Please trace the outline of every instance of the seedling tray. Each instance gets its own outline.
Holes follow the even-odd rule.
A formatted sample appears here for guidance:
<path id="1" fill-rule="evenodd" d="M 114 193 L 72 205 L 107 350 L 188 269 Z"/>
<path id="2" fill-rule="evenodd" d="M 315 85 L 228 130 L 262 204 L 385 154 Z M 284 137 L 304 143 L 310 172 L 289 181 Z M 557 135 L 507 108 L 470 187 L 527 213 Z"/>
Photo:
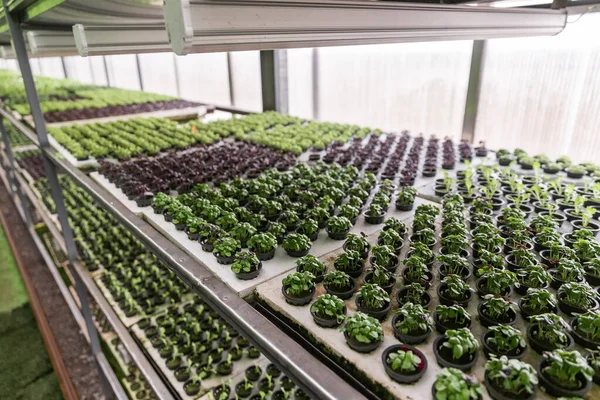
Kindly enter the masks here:
<path id="1" fill-rule="evenodd" d="M 112 195 L 129 210 L 140 217 L 143 213 L 144 209 L 140 207 L 138 207 L 136 202 L 132 200 L 129 200 L 125 194 L 104 176 L 98 172 L 93 172 L 89 174 L 91 178 Z"/>
<path id="2" fill-rule="evenodd" d="M 229 265 L 220 265 L 212 254 L 203 251 L 199 242 L 189 240 L 186 233 L 176 230 L 175 225 L 164 220 L 164 216 L 153 212 L 151 208 L 145 208 L 143 213 L 145 219 L 164 235 L 195 259 L 204 265 L 241 296 L 244 297 L 250 294 L 255 287 L 263 282 L 279 276 L 295 268 L 296 258 L 288 256 L 282 246 L 278 247 L 272 260 L 263 261 L 263 267 L 259 276 L 251 280 L 246 281 L 238 279 L 232 271 Z M 311 245 L 310 254 L 319 257 L 341 248 L 344 241 L 330 239 L 325 230 L 321 230 L 318 239 Z M 363 215 L 358 218 L 356 225 L 352 228 L 350 232 L 358 233 L 362 232 L 368 235 L 381 229 L 383 224 L 373 225 L 365 223 Z M 385 218 L 395 217 L 403 221 L 412 217 L 413 211 L 404 212 L 396 211 L 392 203 Z M 415 198 L 415 207 L 421 204 L 431 203 L 425 199 Z"/>
<path id="3" fill-rule="evenodd" d="M 398 308 L 395 293 L 404 285 L 401 273 L 403 267 L 401 262 L 396 273 L 397 282 L 392 291 L 392 307 L 382 325 L 384 333 L 384 341 L 373 353 L 363 354 L 352 350 L 346 343 L 343 333 L 336 329 L 328 329 L 320 327 L 315 323 L 310 312 L 310 307 L 319 295 L 326 293 L 322 283 L 317 284 L 315 295 L 309 305 L 299 307 L 288 304 L 281 292 L 281 279 L 273 279 L 258 286 L 255 291 L 256 299 L 309 341 L 331 357 L 339 365 L 382 398 L 409 400 L 424 398 L 431 398 L 431 390 L 436 376 L 442 369 L 437 363 L 433 350 L 433 341 L 440 335 L 433 327 L 431 334 L 426 341 L 415 346 L 427 357 L 428 369 L 420 380 L 410 385 L 400 384 L 389 378 L 382 363 L 382 353 L 390 346 L 401 343 L 394 335 L 391 323 L 394 313 Z M 480 300 L 475 291 L 467 309 L 471 316 L 473 324 L 470 330 L 481 345 L 482 335 L 488 330 L 480 324 L 477 310 Z M 436 261 L 432 270 L 434 277 L 434 285 L 427 290 L 433 300 L 428 308 L 431 316 L 439 301 L 436 290 L 440 283 L 439 274 L 439 262 Z M 480 345 L 477 363 L 469 373 L 477 377 L 483 386 L 486 358 Z M 522 296 L 513 291 L 511 299 L 517 312 L 517 320 L 514 327 L 525 334 L 528 324 L 523 319 L 516 305 Z M 355 281 L 357 288 L 354 295 L 346 301 L 347 315 L 352 315 L 357 311 L 355 299 L 364 277 L 366 271 Z M 541 358 L 528 344 L 527 352 L 523 360 L 535 367 Z M 320 258 L 330 271 L 334 270 L 333 261 L 343 250 L 337 250 Z M 436 238 L 438 242 L 434 249 L 434 254 L 439 256 L 440 244 L 440 228 L 441 216 L 437 217 L 436 224 Z M 592 399 L 600 398 L 600 387 L 595 385 L 585 398 Z M 408 238 L 413 229 L 409 229 L 399 259 L 403 260 L 409 248 Z M 552 399 L 538 387 L 535 399 Z M 368 239 L 372 245 L 376 242 L 378 234 L 371 234 Z M 586 355 L 586 350 L 576 344 L 574 349 Z M 472 275 L 467 282 L 475 289 L 475 279 Z M 559 311 L 558 313 L 568 322 L 569 317 Z M 549 289 L 555 295 L 556 289 Z"/>
<path id="4" fill-rule="evenodd" d="M 251 359 L 245 353 L 239 361 L 233 361 L 233 368 L 231 374 L 224 376 L 220 376 L 216 374 L 209 378 L 201 381 L 201 385 L 200 392 L 194 396 L 190 396 L 186 394 L 183 388 L 185 382 L 179 382 L 175 377 L 175 371 L 169 369 L 166 365 L 166 360 L 162 358 L 157 350 L 152 346 L 151 342 L 146 336 L 143 330 L 138 327 L 138 325 L 134 325 L 130 329 L 133 334 L 168 383 L 177 393 L 180 398 L 186 400 L 196 399 L 209 392 L 214 388 L 231 379 L 233 381 L 239 381 L 243 379 L 246 369 L 256 364 L 270 363 L 262 354 L 257 359 Z M 182 365 L 187 365 L 190 361 L 186 356 L 182 355 Z M 214 349 L 217 343 L 213 341 L 210 345 Z M 182 307 L 190 302 L 183 302 L 178 306 Z"/>

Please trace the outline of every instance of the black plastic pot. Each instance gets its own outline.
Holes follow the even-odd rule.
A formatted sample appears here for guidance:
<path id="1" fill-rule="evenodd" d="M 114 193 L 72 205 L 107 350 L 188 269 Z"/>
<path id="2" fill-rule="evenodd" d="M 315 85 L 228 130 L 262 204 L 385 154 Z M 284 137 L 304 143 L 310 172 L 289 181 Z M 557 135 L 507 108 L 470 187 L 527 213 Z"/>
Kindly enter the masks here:
<path id="1" fill-rule="evenodd" d="M 519 294 L 523 296 L 527 293 L 527 291 L 530 287 L 523 284 L 524 283 L 519 283 L 521 284 L 517 287 L 515 287 L 515 291 Z M 549 284 L 546 284 L 542 287 L 538 287 L 535 289 L 547 289 L 549 286 Z"/>
<path id="2" fill-rule="evenodd" d="M 527 347 L 520 347 L 508 353 L 504 354 L 499 353 L 495 348 L 487 343 L 487 339 L 493 335 L 493 334 L 490 330 L 482 335 L 481 341 L 484 354 L 489 359 L 491 354 L 497 355 L 499 357 L 503 355 L 510 359 L 522 359 L 526 353 Z"/>
<path id="3" fill-rule="evenodd" d="M 276 248 L 271 251 L 266 253 L 259 253 L 257 252 L 255 253 L 257 257 L 260 261 L 266 261 L 271 259 L 274 258 Z"/>
<path id="4" fill-rule="evenodd" d="M 251 393 L 253 388 L 247 389 L 245 389 L 243 388 L 244 382 L 240 382 L 236 385 L 235 390 L 236 394 L 241 398 L 245 398 L 249 397 Z"/>
<path id="5" fill-rule="evenodd" d="M 573 172 L 570 168 L 566 168 L 565 171 L 566 172 L 568 177 L 574 179 L 582 179 L 585 174 L 585 172 L 577 173 L 579 172 Z"/>
<path id="6" fill-rule="evenodd" d="M 327 230 L 326 228 L 329 238 L 330 238 L 334 240 L 345 240 L 349 232 L 349 230 L 342 232 L 331 232 L 328 227 Z"/>
<path id="7" fill-rule="evenodd" d="M 544 368 L 547 366 L 548 362 L 546 359 L 541 359 L 537 365 L 537 373 L 540 385 L 544 387 L 547 394 L 557 397 L 574 398 L 583 398 L 586 393 L 590 391 L 592 385 L 592 381 L 586 381 L 584 377 L 580 374 L 576 377 L 580 384 L 580 389 L 570 389 L 562 387 L 553 381 L 543 373 Z"/>
<path id="8" fill-rule="evenodd" d="M 397 211 L 401 211 L 403 212 L 410 211 L 413 209 L 414 205 L 414 203 L 408 204 L 400 204 L 397 202 L 395 203 L 396 209 Z"/>
<path id="9" fill-rule="evenodd" d="M 257 267 L 258 268 L 254 271 L 248 272 L 241 272 L 236 274 L 236 277 L 241 280 L 250 280 L 255 278 L 259 275 L 261 270 L 262 270 L 262 262 L 260 262 Z"/>
<path id="10" fill-rule="evenodd" d="M 455 368 L 465 372 L 473 368 L 477 361 L 479 352 L 477 350 L 472 354 L 465 354 L 460 360 L 453 360 L 452 357 L 451 351 L 446 348 L 442 347 L 443 342 L 448 339 L 444 336 L 438 336 L 433 343 L 433 348 L 436 359 L 439 365 L 445 368 Z"/>
<path id="11" fill-rule="evenodd" d="M 444 289 L 446 289 L 446 284 L 442 284 L 437 287 L 437 293 L 441 304 L 449 306 L 452 305 L 459 305 L 465 308 L 467 307 L 473 296 L 471 291 L 467 291 L 467 297 L 463 300 L 455 300 L 451 299 L 444 295 Z"/>
<path id="12" fill-rule="evenodd" d="M 402 276 L 404 280 L 405 284 L 418 283 L 419 283 L 425 286 L 425 287 L 429 287 L 433 281 L 433 274 L 428 271 L 424 274 L 428 277 L 427 278 L 418 280 L 413 280 L 407 276 L 407 274 L 408 268 L 405 268 L 402 272 Z"/>
<path id="13" fill-rule="evenodd" d="M 470 317 L 465 324 L 457 324 L 445 323 L 440 320 L 438 314 L 434 311 L 433 317 L 436 331 L 443 335 L 447 330 L 453 330 L 461 328 L 470 328 L 472 325 L 472 320 Z"/>
<path id="14" fill-rule="evenodd" d="M 350 280 L 351 284 L 351 288 L 345 291 L 337 291 L 334 289 L 328 287 L 328 286 L 324 285 L 324 287 L 327 293 L 338 297 L 343 300 L 347 300 L 347 299 L 351 298 L 355 290 L 355 282 L 352 280 Z"/>
<path id="15" fill-rule="evenodd" d="M 552 280 L 550 284 L 553 288 L 558 290 L 565 282 L 556 277 L 556 274 L 557 270 L 555 269 L 550 269 L 548 271 L 552 277 Z M 580 277 L 574 281 L 580 283 L 584 281 L 584 277 Z"/>
<path id="16" fill-rule="evenodd" d="M 398 267 L 398 256 L 394 256 L 391 260 L 389 264 L 390 265 L 380 265 L 385 268 L 387 272 L 394 273 Z M 369 261 L 370 261 L 371 265 L 377 265 L 376 260 L 375 262 L 375 257 L 371 257 Z"/>
<path id="17" fill-rule="evenodd" d="M 573 317 L 575 313 L 576 314 L 584 313 L 589 310 L 595 310 L 599 308 L 599 304 L 597 300 L 593 298 L 589 299 L 592 303 L 592 305 L 585 309 L 576 308 L 570 305 L 563 301 L 563 293 L 558 293 L 557 297 L 559 309 L 566 314 Z"/>
<path id="18" fill-rule="evenodd" d="M 463 267 L 458 275 L 465 281 L 466 281 L 471 277 L 472 273 L 470 269 L 466 267 Z M 445 272 L 444 265 L 442 265 L 439 270 L 440 276 L 440 280 L 442 280 L 449 275 L 451 275 Z"/>
<path id="19" fill-rule="evenodd" d="M 408 288 L 404 287 L 403 286 L 396 294 L 396 298 L 399 305 L 400 306 L 402 306 L 405 302 L 404 300 L 403 302 L 403 297 L 406 293 Z M 424 308 L 428 308 L 431 302 L 431 297 L 429 293 L 425 292 L 421 300 L 421 304 Z"/>
<path id="20" fill-rule="evenodd" d="M 404 334 L 398 331 L 396 324 L 398 321 L 399 316 L 395 314 L 391 322 L 392 327 L 395 336 L 400 342 L 408 344 L 418 344 L 424 342 L 430 335 L 432 331 L 430 327 L 425 333 L 414 335 L 408 334 Z"/>
<path id="21" fill-rule="evenodd" d="M 235 256 L 236 255 L 228 256 L 221 256 L 217 254 L 213 253 L 219 264 L 228 265 L 232 264 L 234 262 Z"/>
<path id="22" fill-rule="evenodd" d="M 198 394 L 200 390 L 201 384 L 200 382 L 195 382 L 195 383 L 190 380 L 184 384 L 184 390 L 187 395 L 192 396 Z M 197 386 L 197 387 L 194 386 L 198 385 Z"/>
<path id="23" fill-rule="evenodd" d="M 572 337 L 569 333 L 566 333 L 567 339 L 567 344 L 562 347 L 553 345 L 549 343 L 538 340 L 534 335 L 535 332 L 537 332 L 537 326 L 534 324 L 529 326 L 527 330 L 527 337 L 530 347 L 539 354 L 543 354 L 544 351 L 552 351 L 561 348 L 565 350 L 569 350 L 573 348 L 574 344 L 574 341 Z"/>
<path id="24" fill-rule="evenodd" d="M 381 215 L 377 216 L 371 216 L 369 212 L 370 211 L 367 211 L 363 213 L 363 214 L 365 221 L 368 224 L 374 224 L 372 225 L 384 223 L 383 222 L 385 218 L 385 213 Z"/>
<path id="25" fill-rule="evenodd" d="M 188 239 L 192 241 L 197 241 L 199 237 L 199 234 L 197 233 L 192 233 L 186 232 L 187 234 Z"/>
<path id="26" fill-rule="evenodd" d="M 336 319 L 323 318 L 318 316 L 312 309 L 312 306 L 310 312 L 316 324 L 322 327 L 327 328 L 335 328 L 339 326 L 343 321 L 339 321 Z M 343 314 L 345 315 L 347 311 L 347 309 L 345 305 L 343 309 Z"/>
<path id="27" fill-rule="evenodd" d="M 530 394 L 526 393 L 518 396 L 513 393 L 509 393 L 505 391 L 501 388 L 497 388 L 488 378 L 488 374 L 484 374 L 484 384 L 490 397 L 495 400 L 529 400 L 534 399 L 535 395 L 535 390 Z"/>
<path id="28" fill-rule="evenodd" d="M 204 251 L 208 252 L 212 252 L 214 248 L 214 245 L 209 243 L 203 242 L 205 241 L 200 241 L 201 246 Z"/>
<path id="29" fill-rule="evenodd" d="M 297 297 L 291 296 L 287 294 L 284 287 L 282 285 L 282 292 L 287 302 L 292 305 L 297 306 L 303 306 L 311 302 L 315 292 L 315 287 L 313 286 L 310 292 L 307 294 L 301 297 Z"/>
<path id="30" fill-rule="evenodd" d="M 594 287 L 596 286 L 600 286 L 600 277 L 596 276 L 591 274 L 586 271 L 585 275 L 585 279 L 590 285 Z"/>
<path id="31" fill-rule="evenodd" d="M 487 315 L 484 309 L 484 302 L 481 302 L 478 306 L 477 311 L 478 309 L 479 318 L 480 322 L 483 326 L 488 327 L 496 325 L 514 325 L 517 319 L 517 315 L 515 311 L 511 308 L 508 313 L 507 317 L 502 321 L 498 321 L 494 320 Z"/>
<path id="32" fill-rule="evenodd" d="M 358 311 L 362 312 L 380 321 L 384 321 L 386 317 L 391 308 L 391 302 L 390 300 L 384 308 L 376 310 L 369 308 L 364 305 L 362 301 L 362 297 L 359 292 L 355 299 L 355 303 Z"/>
<path id="33" fill-rule="evenodd" d="M 598 385 L 600 385 L 600 372 L 595 369 L 594 368 L 595 373 L 593 377 L 593 382 L 597 384 Z M 587 354 L 586 356 L 586 360 L 591 367 L 591 354 Z"/>
<path id="34" fill-rule="evenodd" d="M 578 320 L 576 316 L 574 319 L 572 319 L 570 324 L 572 328 L 571 332 L 570 332 L 572 336 L 576 343 L 587 349 L 591 350 L 595 350 L 600 348 L 600 340 L 596 341 L 589 339 L 584 335 L 578 331 L 577 327 L 578 325 Z"/>
<path id="35" fill-rule="evenodd" d="M 380 341 L 374 342 L 366 344 L 365 343 L 361 343 L 357 341 L 353 338 L 349 336 L 347 332 L 344 332 L 345 339 L 349 347 L 356 351 L 360 353 L 369 353 L 373 351 L 380 346 L 384 342 Z"/>
<path id="36" fill-rule="evenodd" d="M 307 250 L 297 251 L 286 250 L 286 252 L 290 257 L 299 258 L 307 255 L 308 254 L 310 249 L 305 249 Z"/>
<path id="37" fill-rule="evenodd" d="M 485 289 L 485 278 L 481 277 L 483 278 L 479 278 L 476 282 L 476 286 L 478 293 L 481 298 L 488 294 L 494 294 L 492 293 L 488 293 Z M 510 297 L 512 293 L 512 287 L 507 287 L 504 292 L 499 295 Z"/>
<path id="38" fill-rule="evenodd" d="M 423 376 L 427 369 L 428 364 L 425 355 L 419 350 L 411 346 L 400 344 L 398 345 L 394 345 L 389 347 L 383 351 L 381 359 L 387 373 L 390 378 L 395 381 L 404 384 L 410 384 L 416 382 Z M 388 365 L 387 360 L 390 354 L 399 350 L 411 351 L 421 359 L 421 364 L 417 367 L 417 371 L 409 375 L 405 375 L 395 371 Z"/>
<path id="39" fill-rule="evenodd" d="M 395 276 L 392 275 L 389 281 L 384 285 L 378 285 L 381 286 L 389 295 L 396 283 L 396 281 Z M 364 277 L 363 279 L 365 283 L 371 283 L 370 280 L 373 276 L 373 272 L 368 272 Z"/>
<path id="40" fill-rule="evenodd" d="M 525 308 L 523 307 L 523 303 L 522 299 L 519 299 L 518 305 L 521 312 L 522 316 L 525 320 L 528 320 L 531 316 L 536 315 L 538 315 L 529 311 Z M 547 313 L 545 312 L 556 314 L 558 310 L 557 307 L 552 308 L 554 309 L 545 310 L 539 313 L 540 314 Z"/>

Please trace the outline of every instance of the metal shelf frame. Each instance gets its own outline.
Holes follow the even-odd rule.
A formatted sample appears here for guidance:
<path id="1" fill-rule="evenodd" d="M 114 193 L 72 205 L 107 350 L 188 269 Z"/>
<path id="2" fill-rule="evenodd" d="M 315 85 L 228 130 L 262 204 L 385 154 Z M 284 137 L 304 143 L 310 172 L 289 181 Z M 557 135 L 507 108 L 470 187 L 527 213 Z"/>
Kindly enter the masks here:
<path id="1" fill-rule="evenodd" d="M 88 291 L 105 313 L 109 321 L 127 347 L 135 361 L 153 387 L 158 397 L 162 399 L 172 398 L 172 394 L 168 391 L 147 359 L 135 349 L 139 349 L 84 268 L 79 262 L 72 231 L 69 225 L 63 196 L 57 175 L 58 170 L 67 174 L 80 186 L 90 193 L 97 203 L 115 217 L 167 266 L 171 269 L 226 320 L 313 398 L 324 399 L 361 399 L 362 395 L 269 321 L 246 301 L 238 296 L 201 264 L 197 262 L 159 233 L 147 223 L 124 207 L 121 203 L 101 188 L 82 172 L 58 155 L 49 145 L 46 127 L 31 70 L 21 27 L 14 17 L 7 13 L 7 19 L 30 106 L 35 128 L 35 133 L 6 110 L 0 108 L 0 118 L 5 118 L 39 147 L 61 226 L 62 236 L 69 260 L 69 268 L 74 278 L 76 290 L 81 303 L 83 319 L 92 350 L 101 365 L 103 356 L 89 306 Z M 9 156 L 9 175 L 15 172 L 8 135 L 4 134 L 6 151 Z M 20 199 L 24 196 L 17 181 L 15 188 Z M 31 227 L 31 218 L 26 218 L 27 223 Z M 6 9 L 7 0 L 2 0 Z"/>

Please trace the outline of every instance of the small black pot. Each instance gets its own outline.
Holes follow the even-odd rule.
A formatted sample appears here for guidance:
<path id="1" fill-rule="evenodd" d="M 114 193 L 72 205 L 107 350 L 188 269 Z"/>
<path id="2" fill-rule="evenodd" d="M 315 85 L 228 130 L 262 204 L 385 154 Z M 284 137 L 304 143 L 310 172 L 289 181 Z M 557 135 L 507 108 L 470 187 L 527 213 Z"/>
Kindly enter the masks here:
<path id="1" fill-rule="evenodd" d="M 385 268 L 387 272 L 393 273 L 397 270 L 398 266 L 398 256 L 394 256 L 391 260 L 390 265 L 380 265 Z M 370 261 L 371 265 L 377 265 L 375 259 L 375 257 L 371 257 L 369 261 Z"/>
<path id="2" fill-rule="evenodd" d="M 306 256 L 309 252 L 310 249 L 305 249 L 307 250 L 298 251 L 294 251 L 286 250 L 286 253 L 291 257 L 298 258 Z"/>
<path id="3" fill-rule="evenodd" d="M 199 234 L 197 233 L 191 233 L 187 232 L 187 236 L 189 240 L 193 241 L 197 241 L 199 237 Z"/>
<path id="4" fill-rule="evenodd" d="M 571 333 L 572 337 L 574 338 L 575 342 L 585 348 L 592 350 L 598 349 L 600 346 L 600 341 L 594 341 L 587 338 L 582 334 L 578 331 L 577 327 L 578 323 L 577 317 L 572 319 L 570 324 L 572 328 Z"/>
<path id="5" fill-rule="evenodd" d="M 274 258 L 275 253 L 275 249 L 272 250 L 272 251 L 265 253 L 255 253 L 257 257 L 260 261 L 266 261 Z"/>
<path id="6" fill-rule="evenodd" d="M 580 383 L 580 389 L 570 389 L 564 388 L 555 383 L 543 374 L 543 370 L 546 366 L 548 362 L 546 359 L 541 359 L 536 366 L 539 382 L 545 389 L 546 393 L 556 397 L 575 398 L 573 397 L 583 398 L 586 393 L 590 391 L 592 385 L 592 381 L 586 381 L 584 377 L 578 374 L 577 379 Z"/>
<path id="7" fill-rule="evenodd" d="M 553 288 L 558 290 L 562 285 L 567 282 L 561 280 L 554 276 L 557 271 L 556 269 L 550 269 L 552 270 L 548 270 L 548 271 L 552 277 L 551 285 Z M 579 278 L 581 279 L 577 279 L 574 281 L 580 283 L 584 281 L 583 277 Z"/>
<path id="8" fill-rule="evenodd" d="M 404 384 L 410 384 L 419 380 L 423 376 L 427 369 L 427 360 L 424 354 L 419 350 L 411 346 L 400 344 L 391 346 L 384 350 L 381 358 L 387 374 L 389 375 L 392 380 Z M 418 367 L 415 373 L 408 375 L 401 374 L 393 370 L 387 363 L 388 356 L 392 353 L 398 351 L 398 350 L 411 351 L 421 359 L 421 363 Z"/>
<path id="9" fill-rule="evenodd" d="M 504 321 L 496 321 L 487 316 L 484 310 L 484 304 L 482 301 L 478 306 L 478 311 L 480 323 L 484 326 L 487 327 L 498 325 L 514 325 L 516 321 L 517 315 L 515 311 L 511 308 L 509 312 Z"/>
<path id="10" fill-rule="evenodd" d="M 381 321 L 385 320 L 386 317 L 391 308 L 391 301 L 388 302 L 386 306 L 382 309 L 378 310 L 371 309 L 366 307 L 362 304 L 362 297 L 359 292 L 355 299 L 355 303 L 358 311 L 362 312 L 368 315 Z"/>
<path id="11" fill-rule="evenodd" d="M 446 284 L 442 284 L 437 287 L 437 293 L 441 304 L 449 306 L 454 305 L 459 305 L 465 308 L 467 307 L 473 296 L 471 291 L 468 291 L 466 299 L 462 300 L 454 300 L 447 297 L 443 294 L 444 289 L 446 288 Z"/>
<path id="12" fill-rule="evenodd" d="M 586 271 L 585 275 L 585 279 L 592 287 L 600 286 L 600 277 L 596 276 L 591 274 Z"/>
<path id="13" fill-rule="evenodd" d="M 257 267 L 258 268 L 254 271 L 248 272 L 241 272 L 237 274 L 236 275 L 237 278 L 241 280 L 250 280 L 255 278 L 259 275 L 261 270 L 262 270 L 262 262 L 260 262 Z"/>
<path id="14" fill-rule="evenodd" d="M 364 263 L 359 269 L 347 271 L 343 271 L 351 277 L 355 279 L 361 276 L 364 270 Z"/>
<path id="15" fill-rule="evenodd" d="M 566 314 L 573 317 L 575 313 L 576 314 L 584 313 L 589 310 L 594 310 L 598 309 L 599 305 L 598 301 L 594 298 L 588 299 L 594 303 L 586 309 L 580 309 L 572 306 L 564 302 L 562 298 L 562 293 L 558 293 L 557 297 L 559 309 Z"/>
<path id="16" fill-rule="evenodd" d="M 437 361 L 439 365 L 445 368 L 455 368 L 465 372 L 473 368 L 477 361 L 478 357 L 478 351 L 472 354 L 467 354 L 463 356 L 460 360 L 453 361 L 446 358 L 453 355 L 447 353 L 447 349 L 442 347 L 442 343 L 446 340 L 446 336 L 438 336 L 435 340 L 433 344 L 433 348 Z"/>
<path id="17" fill-rule="evenodd" d="M 384 285 L 380 285 L 389 295 L 396 283 L 396 281 L 395 276 L 391 276 L 391 279 Z M 373 272 L 368 272 L 364 277 L 363 279 L 365 283 L 370 283 L 370 280 L 373 274 Z"/>
<path id="18" fill-rule="evenodd" d="M 338 297 L 343 300 L 347 300 L 347 299 L 351 298 L 354 293 L 355 289 L 355 282 L 352 280 L 350 280 L 351 284 L 351 288 L 345 291 L 340 292 L 330 288 L 325 285 L 324 286 L 325 289 L 328 294 L 334 295 Z"/>
<path id="19" fill-rule="evenodd" d="M 201 383 L 200 382 L 196 382 L 197 386 L 197 388 L 192 388 L 192 381 L 190 380 L 184 384 L 184 390 L 187 395 L 192 396 L 193 396 L 199 393 L 201 385 Z"/>
<path id="20" fill-rule="evenodd" d="M 470 329 L 472 325 L 472 319 L 470 318 L 467 320 L 465 324 L 453 324 L 443 323 L 439 318 L 438 314 L 434 311 L 434 313 L 433 317 L 436 330 L 438 333 L 443 334 L 448 330 L 452 329 L 453 330 L 461 328 L 468 328 Z"/>
<path id="21" fill-rule="evenodd" d="M 400 333 L 396 327 L 396 325 L 399 315 L 394 315 L 391 323 L 393 331 L 395 336 L 400 342 L 408 344 L 418 344 L 424 342 L 430 335 L 432 331 L 430 327 L 425 333 L 416 335 L 404 334 Z"/>
<path id="22" fill-rule="evenodd" d="M 490 354 L 493 354 L 499 356 L 505 355 L 508 359 L 522 359 L 526 353 L 527 347 L 520 347 L 508 353 L 504 354 L 499 353 L 499 352 L 487 343 L 487 339 L 493 335 L 492 332 L 488 331 L 482 335 L 481 341 L 483 350 L 486 357 L 489 358 Z"/>
<path id="23" fill-rule="evenodd" d="M 252 388 L 248 390 L 244 390 L 242 384 L 243 386 L 244 382 L 240 382 L 236 385 L 235 389 L 237 396 L 239 396 L 241 398 L 245 398 L 249 397 L 252 391 Z"/>
<path id="24" fill-rule="evenodd" d="M 574 179 L 581 179 L 586 174 L 583 172 L 580 173 L 572 172 L 570 168 L 566 168 L 565 171 L 566 172 L 568 177 Z"/>
<path id="25" fill-rule="evenodd" d="M 552 351 L 562 347 L 557 347 L 550 344 L 546 342 L 543 342 L 534 337 L 533 333 L 538 331 L 536 325 L 530 325 L 527 331 L 527 336 L 529 344 L 533 350 L 542 355 L 544 351 Z M 572 349 L 574 345 L 574 341 L 572 337 L 569 333 L 566 333 L 567 339 L 567 344 L 561 349 L 568 350 Z"/>
<path id="26" fill-rule="evenodd" d="M 399 305 L 400 306 L 401 306 L 405 303 L 402 299 L 408 288 L 404 287 L 403 286 L 396 294 L 396 298 Z M 425 292 L 421 300 L 421 304 L 424 308 L 428 308 L 431 302 L 431 297 L 429 293 Z"/>
<path id="27" fill-rule="evenodd" d="M 213 253 L 219 264 L 228 265 L 232 264 L 234 262 L 235 256 L 236 255 L 228 256 L 221 256 Z"/>
<path id="28" fill-rule="evenodd" d="M 332 319 L 324 318 L 317 316 L 315 312 L 313 311 L 311 306 L 311 308 L 310 312 L 313 318 L 313 319 L 317 325 L 326 328 L 335 328 L 339 326 L 343 321 L 338 322 L 338 320 L 336 319 Z M 345 305 L 343 309 L 343 314 L 345 315 L 347 311 L 347 309 Z"/>
<path id="29" fill-rule="evenodd" d="M 594 369 L 595 373 L 593 377 L 593 382 L 597 384 L 598 385 L 600 385 L 600 372 Z M 588 364 L 589 365 L 591 366 L 591 354 L 587 354 L 586 357 Z"/>
<path id="30" fill-rule="evenodd" d="M 488 379 L 488 375 L 486 373 L 484 376 L 484 384 L 490 397 L 495 400 L 530 400 L 534 399 L 536 392 L 535 394 L 535 388 L 533 392 L 534 393 L 517 396 L 513 393 L 508 393 L 502 390 L 502 388 L 498 388 Z"/>
<path id="31" fill-rule="evenodd" d="M 520 283 L 521 284 L 517 287 L 515 287 L 515 291 L 519 294 L 523 296 L 527 293 L 527 291 L 530 287 Z M 546 284 L 542 287 L 535 288 L 538 289 L 547 289 L 549 286 L 549 284 Z"/>
<path id="32" fill-rule="evenodd" d="M 522 299 L 519 299 L 518 305 L 521 312 L 522 316 L 526 321 L 532 316 L 537 315 L 528 311 L 527 309 L 523 307 L 523 303 Z M 543 311 L 538 314 L 542 314 L 546 312 L 556 314 L 558 310 L 556 306 L 552 309 Z"/>
<path id="33" fill-rule="evenodd" d="M 315 292 L 315 287 L 313 286 L 310 292 L 304 296 L 300 297 L 294 297 L 287 294 L 284 287 L 282 285 L 282 292 L 287 302 L 292 305 L 297 306 L 303 306 L 311 302 Z"/>
<path id="34" fill-rule="evenodd" d="M 383 222 L 385 217 L 385 212 L 383 215 L 377 216 L 371 216 L 368 211 L 367 211 L 363 213 L 363 214 L 365 221 L 368 224 L 374 224 L 372 225 L 384 223 Z"/>
<path id="35" fill-rule="evenodd" d="M 349 230 L 342 232 L 330 232 L 329 228 L 326 229 L 329 237 L 330 238 L 334 240 L 345 240 L 349 232 Z"/>
<path id="36" fill-rule="evenodd" d="M 345 339 L 349 347 L 356 351 L 360 353 L 369 353 L 373 351 L 380 346 L 383 342 L 381 341 L 365 344 L 357 341 L 349 336 L 347 332 L 344 332 Z"/>
<path id="37" fill-rule="evenodd" d="M 466 281 L 471 277 L 472 273 L 470 269 L 464 266 L 458 275 L 465 281 Z M 441 265 L 439 270 L 440 276 L 440 280 L 443 280 L 446 276 L 450 275 L 446 273 L 445 274 L 444 265 Z"/>
<path id="38" fill-rule="evenodd" d="M 397 212 L 398 211 L 406 212 L 412 210 L 414 206 L 414 203 L 408 204 L 409 205 L 403 204 L 399 204 L 397 201 L 395 204 Z"/>
<path id="39" fill-rule="evenodd" d="M 426 279 L 422 279 L 417 281 L 411 279 L 407 277 L 407 274 L 408 268 L 405 268 L 402 272 L 402 276 L 404 280 L 405 284 L 418 283 L 419 283 L 425 286 L 425 287 L 429 287 L 433 281 L 433 275 L 432 273 L 428 271 L 425 273 L 427 277 Z"/>
<path id="40" fill-rule="evenodd" d="M 214 248 L 214 245 L 203 241 L 200 241 L 201 246 L 204 251 L 207 252 L 212 252 Z"/>
<path id="41" fill-rule="evenodd" d="M 479 296 L 482 298 L 486 295 L 491 293 L 489 293 L 484 289 L 485 279 L 484 277 L 480 278 L 476 281 L 476 285 Z M 500 295 L 509 297 L 512 293 L 512 287 L 509 287 L 505 289 L 505 291 Z"/>

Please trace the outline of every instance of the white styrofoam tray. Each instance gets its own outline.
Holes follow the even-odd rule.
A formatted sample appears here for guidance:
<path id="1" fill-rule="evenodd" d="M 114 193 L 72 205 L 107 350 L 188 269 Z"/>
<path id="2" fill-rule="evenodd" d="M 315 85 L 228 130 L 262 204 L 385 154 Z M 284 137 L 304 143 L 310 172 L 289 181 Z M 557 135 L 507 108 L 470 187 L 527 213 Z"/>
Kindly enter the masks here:
<path id="1" fill-rule="evenodd" d="M 136 202 L 128 199 L 121 189 L 117 188 L 115 184 L 111 183 L 107 178 L 98 172 L 92 172 L 89 176 L 95 181 L 103 188 L 111 194 L 128 209 L 135 214 L 139 216 L 143 214 L 144 209 L 137 206 Z"/>

